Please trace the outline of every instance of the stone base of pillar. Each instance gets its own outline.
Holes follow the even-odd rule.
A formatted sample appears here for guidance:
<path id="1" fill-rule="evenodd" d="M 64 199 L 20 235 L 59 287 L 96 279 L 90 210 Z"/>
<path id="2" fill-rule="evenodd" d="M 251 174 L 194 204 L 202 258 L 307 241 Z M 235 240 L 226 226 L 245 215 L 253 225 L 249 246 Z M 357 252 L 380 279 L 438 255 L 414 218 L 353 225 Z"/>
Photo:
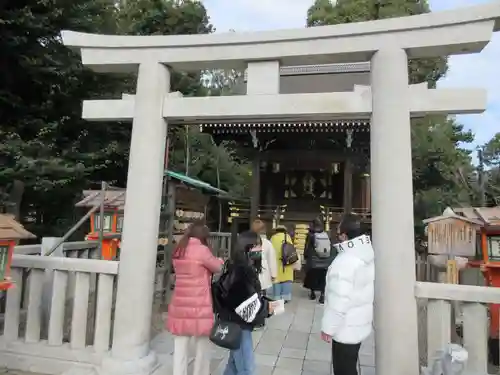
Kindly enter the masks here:
<path id="1" fill-rule="evenodd" d="M 103 359 L 101 366 L 97 370 L 97 375 L 151 375 L 160 365 L 157 359 L 156 353 L 151 351 L 147 356 L 136 360 L 128 361 L 116 358 L 110 357 Z"/>
<path id="2" fill-rule="evenodd" d="M 68 370 L 63 372 L 62 375 L 151 375 L 155 373 L 159 374 L 158 369 L 160 368 L 160 364 L 157 359 L 156 353 L 150 352 L 148 356 L 138 359 L 139 360 L 128 361 L 110 357 L 104 358 L 102 362 L 101 366 L 91 367 L 85 367 L 76 365 Z"/>
<path id="3" fill-rule="evenodd" d="M 62 375 L 97 375 L 97 373 L 98 373 L 96 369 L 92 367 L 85 367 L 75 366 L 63 372 Z"/>

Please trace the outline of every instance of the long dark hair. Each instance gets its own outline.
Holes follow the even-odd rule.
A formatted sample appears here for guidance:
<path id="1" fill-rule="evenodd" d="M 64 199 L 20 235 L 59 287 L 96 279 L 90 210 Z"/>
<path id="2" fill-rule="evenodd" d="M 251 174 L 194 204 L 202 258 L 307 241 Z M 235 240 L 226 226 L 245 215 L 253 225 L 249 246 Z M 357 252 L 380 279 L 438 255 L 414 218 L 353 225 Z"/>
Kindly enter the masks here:
<path id="1" fill-rule="evenodd" d="M 231 263 L 237 265 L 248 265 L 250 262 L 249 253 L 251 249 L 262 244 L 261 238 L 259 234 L 253 231 L 246 231 L 238 235 L 235 246 L 231 249 L 230 258 Z M 256 270 L 260 273 L 262 268 L 261 260 L 256 260 L 252 262 Z"/>
<path id="2" fill-rule="evenodd" d="M 210 232 L 204 221 L 199 220 L 191 223 L 180 240 L 177 245 L 175 250 L 173 254 L 173 258 L 183 258 L 190 239 L 191 238 L 195 238 L 199 240 L 205 246 L 209 247 L 208 240 Z"/>

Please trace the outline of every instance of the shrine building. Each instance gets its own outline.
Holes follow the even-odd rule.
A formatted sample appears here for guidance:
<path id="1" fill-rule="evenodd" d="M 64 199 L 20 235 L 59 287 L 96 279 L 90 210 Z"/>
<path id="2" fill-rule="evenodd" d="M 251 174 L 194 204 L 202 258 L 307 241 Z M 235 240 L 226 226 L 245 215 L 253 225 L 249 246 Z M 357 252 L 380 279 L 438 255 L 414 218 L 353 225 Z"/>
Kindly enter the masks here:
<path id="1" fill-rule="evenodd" d="M 246 225 L 250 219 L 259 217 L 265 220 L 274 220 L 277 214 L 281 216 L 280 222 L 290 228 L 307 223 L 320 216 L 327 225 L 338 222 L 343 212 L 356 212 L 366 221 L 370 222 L 370 183 L 369 166 L 370 144 L 370 122 L 368 117 L 327 116 L 317 118 L 313 121 L 297 118 L 277 118 L 272 121 L 229 121 L 204 123 L 200 125 L 202 131 L 211 134 L 215 142 L 235 141 L 252 163 L 252 175 L 250 205 L 235 204 L 239 222 Z M 279 94 L 351 92 L 356 88 L 364 88 L 370 84 L 370 62 L 297 66 L 285 66 L 280 68 Z M 243 83 L 235 86 L 234 95 L 247 95 L 247 71 Z"/>

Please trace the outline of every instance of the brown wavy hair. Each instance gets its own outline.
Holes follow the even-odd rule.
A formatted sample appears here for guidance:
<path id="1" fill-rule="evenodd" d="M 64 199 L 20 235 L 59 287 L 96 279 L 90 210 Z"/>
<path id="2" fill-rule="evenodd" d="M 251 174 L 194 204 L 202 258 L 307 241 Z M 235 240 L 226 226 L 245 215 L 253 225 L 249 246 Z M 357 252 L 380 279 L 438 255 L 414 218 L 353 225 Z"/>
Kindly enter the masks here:
<path id="1" fill-rule="evenodd" d="M 173 258 L 183 258 L 190 239 L 191 238 L 195 238 L 199 240 L 204 245 L 210 248 L 208 241 L 210 234 L 209 228 L 206 225 L 204 221 L 200 220 L 196 221 L 189 225 L 184 234 L 178 243 L 173 254 Z"/>

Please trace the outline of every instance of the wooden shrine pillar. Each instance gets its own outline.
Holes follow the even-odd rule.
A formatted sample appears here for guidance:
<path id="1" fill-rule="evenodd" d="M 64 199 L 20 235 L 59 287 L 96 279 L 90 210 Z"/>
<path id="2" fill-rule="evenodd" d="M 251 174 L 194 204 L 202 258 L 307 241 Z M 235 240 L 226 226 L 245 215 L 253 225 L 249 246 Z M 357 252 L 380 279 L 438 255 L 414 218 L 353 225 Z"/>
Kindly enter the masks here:
<path id="1" fill-rule="evenodd" d="M 362 197 L 362 207 L 363 211 L 367 213 L 371 211 L 371 202 L 370 181 L 370 175 L 365 173 L 362 177 L 361 186 L 362 186 L 361 191 Z"/>
<path id="2" fill-rule="evenodd" d="M 352 182 L 353 166 L 351 158 L 347 156 L 344 166 L 344 180 L 343 199 L 343 203 L 344 213 L 350 213 L 352 210 L 352 190 L 353 185 Z"/>
<path id="3" fill-rule="evenodd" d="M 250 221 L 255 220 L 258 216 L 259 212 L 260 198 L 260 156 L 258 152 L 255 152 L 252 159 L 252 165 L 251 188 L 251 194 L 250 217 Z"/>

